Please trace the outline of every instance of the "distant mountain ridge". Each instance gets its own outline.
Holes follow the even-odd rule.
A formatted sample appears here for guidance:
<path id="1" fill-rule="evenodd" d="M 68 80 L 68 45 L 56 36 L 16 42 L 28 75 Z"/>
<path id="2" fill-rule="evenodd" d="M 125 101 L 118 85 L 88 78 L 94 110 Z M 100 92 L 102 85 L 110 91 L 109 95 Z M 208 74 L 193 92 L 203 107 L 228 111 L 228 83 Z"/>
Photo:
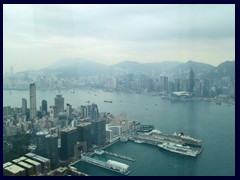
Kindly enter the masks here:
<path id="1" fill-rule="evenodd" d="M 53 64 L 43 69 L 46 72 L 58 72 L 60 77 L 86 76 L 96 75 L 109 73 L 114 71 L 116 68 L 128 73 L 149 73 L 153 72 L 158 73 L 163 73 L 179 75 L 179 73 L 187 75 L 190 69 L 192 68 L 196 74 L 203 78 L 210 77 L 215 78 L 223 77 L 224 75 L 228 75 L 234 78 L 235 74 L 235 61 L 227 61 L 222 63 L 215 67 L 209 64 L 194 61 L 190 60 L 185 63 L 177 61 L 165 61 L 157 63 L 141 63 L 134 61 L 128 60 L 112 65 L 106 65 L 85 59 L 81 58 L 66 58 L 60 60 Z"/>

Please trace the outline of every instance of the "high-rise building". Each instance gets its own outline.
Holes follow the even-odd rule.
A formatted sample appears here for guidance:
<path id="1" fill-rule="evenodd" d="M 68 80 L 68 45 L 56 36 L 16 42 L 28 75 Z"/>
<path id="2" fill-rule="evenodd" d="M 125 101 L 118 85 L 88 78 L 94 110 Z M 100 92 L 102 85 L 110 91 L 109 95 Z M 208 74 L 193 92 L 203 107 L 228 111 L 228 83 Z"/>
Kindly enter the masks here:
<path id="1" fill-rule="evenodd" d="M 58 135 L 56 134 L 51 134 L 46 135 L 47 146 L 46 155 L 49 160 L 50 158 L 50 164 L 52 169 L 56 169 L 54 168 L 58 167 L 59 163 L 59 159 L 58 146 Z"/>
<path id="2" fill-rule="evenodd" d="M 46 115 L 47 111 L 47 101 L 46 100 L 42 100 L 42 113 L 45 113 Z"/>
<path id="3" fill-rule="evenodd" d="M 194 73 L 192 69 L 191 69 L 189 73 L 189 92 L 192 93 L 193 93 L 194 83 Z"/>
<path id="4" fill-rule="evenodd" d="M 164 76 L 163 79 L 163 90 L 166 92 L 168 92 L 168 77 Z"/>
<path id="5" fill-rule="evenodd" d="M 63 130 L 61 130 L 61 143 L 60 156 L 62 160 L 66 160 L 73 157 L 74 155 L 74 147 L 77 143 L 77 137 L 78 137 L 77 133 L 77 129 L 75 128 L 67 128 Z"/>
<path id="6" fill-rule="evenodd" d="M 92 145 L 91 132 L 91 123 L 82 123 L 77 126 L 78 136 L 78 141 L 81 142 L 86 142 L 87 144 L 87 149 L 90 149 Z"/>
<path id="7" fill-rule="evenodd" d="M 68 116 L 71 115 L 71 114 L 73 110 L 72 111 L 72 106 L 70 104 L 66 104 L 67 106 L 66 111 L 67 109 L 67 114 Z"/>
<path id="8" fill-rule="evenodd" d="M 57 95 L 54 100 L 55 100 L 55 105 L 57 108 L 57 113 L 65 111 L 64 110 L 64 97 L 63 99 L 62 95 Z"/>
<path id="9" fill-rule="evenodd" d="M 31 83 L 30 86 L 30 118 L 34 118 L 36 115 L 36 87 L 35 83 Z"/>
<path id="10" fill-rule="evenodd" d="M 25 116 L 27 112 L 27 100 L 24 98 L 22 98 L 22 112 Z"/>
<path id="11" fill-rule="evenodd" d="M 104 145 L 106 141 L 106 120 L 104 119 L 99 119 L 92 121 L 91 131 L 92 139 L 92 143 L 99 146 Z"/>
<path id="12" fill-rule="evenodd" d="M 50 106 L 50 117 L 52 120 L 57 118 L 58 117 L 57 108 L 54 104 L 53 106 Z"/>
<path id="13" fill-rule="evenodd" d="M 81 114 L 83 118 L 86 118 L 88 114 L 87 111 L 88 110 L 87 106 L 81 106 Z"/>
<path id="14" fill-rule="evenodd" d="M 47 146 L 46 135 L 48 135 L 48 132 L 46 131 L 40 131 L 36 133 L 37 139 L 37 148 L 36 150 L 38 151 L 36 151 L 38 155 L 45 157 L 47 157 Z"/>
<path id="15" fill-rule="evenodd" d="M 91 116 L 91 120 L 97 120 L 95 119 L 99 118 L 99 113 L 97 104 L 92 104 L 91 113 L 90 118 Z"/>

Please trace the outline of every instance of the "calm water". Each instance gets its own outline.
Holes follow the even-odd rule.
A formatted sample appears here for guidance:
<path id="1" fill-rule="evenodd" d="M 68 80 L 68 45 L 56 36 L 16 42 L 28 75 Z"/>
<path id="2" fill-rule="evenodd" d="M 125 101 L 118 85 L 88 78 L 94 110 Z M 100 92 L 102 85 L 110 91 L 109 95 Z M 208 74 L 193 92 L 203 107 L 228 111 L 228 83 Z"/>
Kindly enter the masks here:
<path id="1" fill-rule="evenodd" d="M 196 158 L 183 156 L 162 150 L 156 147 L 148 145 L 138 144 L 130 142 L 124 143 L 119 142 L 106 149 L 117 153 L 131 156 L 138 160 L 133 162 L 118 160 L 130 165 L 131 175 L 170 175 L 174 176 L 185 175 L 235 175 L 235 106 L 228 106 L 224 104 L 218 105 L 205 102 L 173 102 L 166 100 L 162 100 L 160 97 L 141 94 L 114 92 L 104 92 L 100 90 L 78 90 L 73 94 L 70 90 L 60 91 L 65 99 L 65 104 L 70 103 L 75 108 L 81 105 L 86 105 L 85 101 L 89 100 L 97 104 L 100 112 L 110 112 L 116 116 L 122 112 L 126 112 L 129 119 L 137 120 L 142 123 L 147 124 L 154 124 L 155 128 L 167 133 L 179 132 L 183 131 L 186 134 L 197 138 L 202 139 L 204 151 Z M 3 92 L 3 106 L 9 105 L 15 107 L 21 107 L 21 98 L 27 98 L 29 107 L 29 91 L 12 91 L 11 95 L 5 89 Z M 37 106 L 40 107 L 42 99 L 48 100 L 48 106 L 54 104 L 54 98 L 58 91 L 37 91 Z M 94 175 L 115 175 L 110 172 L 94 166 L 85 164 L 78 167 Z M 112 100 L 114 103 L 104 103 L 103 100 Z"/>

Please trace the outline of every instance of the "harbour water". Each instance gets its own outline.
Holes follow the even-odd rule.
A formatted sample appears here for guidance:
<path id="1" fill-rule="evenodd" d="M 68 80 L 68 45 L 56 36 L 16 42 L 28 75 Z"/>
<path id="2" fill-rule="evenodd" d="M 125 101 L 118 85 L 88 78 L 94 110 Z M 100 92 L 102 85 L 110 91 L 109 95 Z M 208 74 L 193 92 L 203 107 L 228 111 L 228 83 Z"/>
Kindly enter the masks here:
<path id="1" fill-rule="evenodd" d="M 144 124 L 153 124 L 155 128 L 167 133 L 182 132 L 195 138 L 202 140 L 203 152 L 195 158 L 184 156 L 163 150 L 155 146 L 148 145 L 131 142 L 124 143 L 120 142 L 108 147 L 106 151 L 115 152 L 124 155 L 133 157 L 137 161 L 133 162 L 117 159 L 119 161 L 128 164 L 132 176 L 150 175 L 155 176 L 172 176 L 205 175 L 214 176 L 235 175 L 235 105 L 228 106 L 227 104 L 215 105 L 217 104 L 201 101 L 177 102 L 162 99 L 158 96 L 153 96 L 145 94 L 141 94 L 117 92 L 105 92 L 101 90 L 75 90 L 75 94 L 70 90 L 60 91 L 65 99 L 65 104 L 70 103 L 75 108 L 81 105 L 85 105 L 88 100 L 92 103 L 97 103 L 100 112 L 110 112 L 116 116 L 122 112 L 126 112 L 128 119 L 136 120 Z M 3 106 L 9 105 L 13 107 L 21 107 L 21 98 L 27 98 L 29 108 L 29 91 L 22 91 L 12 90 L 10 95 L 9 91 L 3 90 Z M 39 107 L 43 99 L 48 100 L 48 107 L 54 104 L 54 98 L 58 92 L 49 90 L 37 90 L 37 106 Z M 86 173 L 94 175 L 116 175 L 107 170 L 91 165 L 79 165 L 79 170 L 85 168 Z M 104 103 L 104 100 L 112 101 L 112 103 Z"/>

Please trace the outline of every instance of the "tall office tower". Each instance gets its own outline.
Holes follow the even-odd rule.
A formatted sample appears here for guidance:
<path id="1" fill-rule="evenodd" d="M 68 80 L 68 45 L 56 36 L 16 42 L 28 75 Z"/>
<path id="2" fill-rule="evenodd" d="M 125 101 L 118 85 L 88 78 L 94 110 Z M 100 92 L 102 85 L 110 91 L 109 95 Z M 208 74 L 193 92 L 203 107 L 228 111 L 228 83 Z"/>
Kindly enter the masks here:
<path id="1" fill-rule="evenodd" d="M 189 92 L 192 93 L 193 93 L 194 81 L 194 73 L 192 69 L 191 69 L 189 73 Z"/>
<path id="2" fill-rule="evenodd" d="M 54 168 L 58 167 L 59 163 L 59 159 L 58 146 L 58 135 L 56 134 L 50 134 L 52 135 L 48 134 L 50 135 L 46 135 L 47 148 L 46 153 L 47 158 L 50 159 L 50 164 L 52 169 L 56 169 Z"/>
<path id="3" fill-rule="evenodd" d="M 50 106 L 50 117 L 52 120 L 58 117 L 57 108 L 54 104 L 53 106 Z"/>
<path id="4" fill-rule="evenodd" d="M 73 110 L 72 111 L 72 106 L 70 104 L 66 104 L 67 106 L 66 111 L 67 109 L 67 114 L 68 116 L 71 115 L 71 114 Z"/>
<path id="5" fill-rule="evenodd" d="M 36 87 L 35 83 L 31 83 L 30 86 L 30 118 L 34 118 L 36 115 Z"/>
<path id="6" fill-rule="evenodd" d="M 104 119 L 99 119 L 92 121 L 91 131 L 92 139 L 92 144 L 94 144 L 100 146 L 104 144 L 105 144 L 106 140 L 106 120 Z"/>
<path id="7" fill-rule="evenodd" d="M 47 101 L 46 100 L 42 100 L 42 113 L 45 113 L 46 115 L 47 111 Z"/>
<path id="8" fill-rule="evenodd" d="M 57 108 L 57 113 L 65 111 L 64 110 L 64 97 L 63 99 L 62 95 L 57 95 L 54 100 L 55 100 L 55 105 Z"/>
<path id="9" fill-rule="evenodd" d="M 163 90 L 166 92 L 168 92 L 168 77 L 164 76 L 163 79 Z"/>
<path id="10" fill-rule="evenodd" d="M 82 123 L 77 126 L 78 136 L 78 141 L 81 142 L 86 142 L 87 144 L 87 150 L 91 148 L 92 144 L 91 135 L 91 123 Z"/>
<path id="11" fill-rule="evenodd" d="M 47 153 L 46 154 L 47 148 L 46 134 L 47 136 L 48 134 L 48 132 L 46 131 L 40 131 L 36 133 L 37 139 L 37 148 L 36 150 L 38 151 L 36 151 L 38 155 L 46 157 Z"/>
<path id="12" fill-rule="evenodd" d="M 78 137 L 77 133 L 77 129 L 75 128 L 67 128 L 63 130 L 61 130 L 61 143 L 60 156 L 62 160 L 66 160 L 74 156 L 74 147 L 77 143 L 77 137 Z"/>
<path id="13" fill-rule="evenodd" d="M 24 98 L 22 98 L 22 112 L 25 116 L 27 112 L 27 100 Z"/>
<path id="14" fill-rule="evenodd" d="M 91 113 L 90 118 L 91 116 L 91 120 L 95 120 L 100 117 L 99 114 L 98 108 L 97 104 L 92 104 Z"/>

